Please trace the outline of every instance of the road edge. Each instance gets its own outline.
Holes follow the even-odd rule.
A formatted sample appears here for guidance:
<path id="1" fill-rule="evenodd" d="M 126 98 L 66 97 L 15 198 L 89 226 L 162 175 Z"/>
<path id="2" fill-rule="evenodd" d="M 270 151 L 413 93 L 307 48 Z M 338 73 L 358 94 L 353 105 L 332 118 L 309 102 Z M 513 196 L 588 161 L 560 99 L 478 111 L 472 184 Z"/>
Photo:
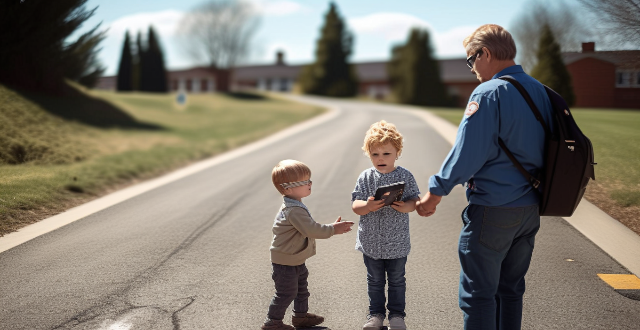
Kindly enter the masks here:
<path id="1" fill-rule="evenodd" d="M 640 258 L 636 255 L 640 249 L 640 236 L 613 218 L 585 199 L 583 199 L 574 213 L 572 217 L 563 217 L 563 219 L 595 244 L 611 257 L 636 276 L 640 277 Z M 407 110 L 423 120 L 432 127 L 448 142 L 452 145 L 455 143 L 457 132 L 457 127 L 449 122 L 425 110 L 408 108 Z"/>
<path id="2" fill-rule="evenodd" d="M 70 209 L 64 212 L 19 229 L 0 238 L 0 253 L 1 253 L 35 238 L 112 206 L 131 198 L 180 179 L 233 159 L 251 152 L 300 132 L 328 121 L 338 116 L 342 110 L 338 107 L 325 107 L 327 112 L 284 129 L 269 136 L 238 148 L 214 156 L 168 173 L 164 175 L 123 189 Z"/>

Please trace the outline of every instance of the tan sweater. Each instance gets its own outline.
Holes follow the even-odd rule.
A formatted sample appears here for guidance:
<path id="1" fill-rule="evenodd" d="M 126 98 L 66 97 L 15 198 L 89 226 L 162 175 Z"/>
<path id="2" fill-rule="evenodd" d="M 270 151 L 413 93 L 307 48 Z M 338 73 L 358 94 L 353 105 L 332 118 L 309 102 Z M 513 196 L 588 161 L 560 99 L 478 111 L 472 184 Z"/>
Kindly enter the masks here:
<path id="1" fill-rule="evenodd" d="M 315 239 L 326 239 L 334 235 L 334 229 L 333 225 L 327 224 L 320 224 L 314 221 L 305 205 L 301 202 L 284 196 L 284 202 L 276 217 L 272 230 L 274 235 L 270 250 L 271 252 L 271 262 L 283 265 L 296 266 L 305 263 L 305 260 L 316 254 L 316 248 Z"/>

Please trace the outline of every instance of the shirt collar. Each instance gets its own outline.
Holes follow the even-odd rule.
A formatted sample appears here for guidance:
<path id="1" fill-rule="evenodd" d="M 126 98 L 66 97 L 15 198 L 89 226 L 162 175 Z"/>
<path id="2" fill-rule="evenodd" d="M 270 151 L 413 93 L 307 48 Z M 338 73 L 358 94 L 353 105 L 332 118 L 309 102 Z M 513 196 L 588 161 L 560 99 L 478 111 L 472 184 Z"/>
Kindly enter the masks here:
<path id="1" fill-rule="evenodd" d="M 525 73 L 521 66 L 522 65 L 513 65 L 502 70 L 492 77 L 492 79 L 496 79 L 504 75 L 508 75 L 520 73 Z"/>
<path id="2" fill-rule="evenodd" d="M 294 206 L 301 207 L 308 211 L 309 211 L 305 205 L 301 202 L 291 198 L 284 196 L 283 197 L 285 207 L 290 207 Z"/>

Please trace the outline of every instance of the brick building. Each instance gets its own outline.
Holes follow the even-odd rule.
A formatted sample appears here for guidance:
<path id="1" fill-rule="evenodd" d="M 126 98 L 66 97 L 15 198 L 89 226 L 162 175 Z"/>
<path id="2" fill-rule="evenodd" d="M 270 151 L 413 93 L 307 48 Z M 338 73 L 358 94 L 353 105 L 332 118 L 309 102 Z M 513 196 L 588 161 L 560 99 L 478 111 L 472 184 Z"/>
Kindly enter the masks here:
<path id="1" fill-rule="evenodd" d="M 189 93 L 210 93 L 218 91 L 229 91 L 229 70 L 218 70 L 207 67 L 195 67 L 190 69 L 167 71 L 167 77 L 168 89 L 173 92 L 178 90 L 185 91 Z M 116 90 L 116 76 L 106 76 L 100 77 L 95 88 L 97 89 Z"/>
<path id="2" fill-rule="evenodd" d="M 640 108 L 640 50 L 612 51 L 595 51 L 595 42 L 583 43 L 581 52 L 571 52 L 563 53 L 563 58 L 566 66 L 572 77 L 574 91 L 576 98 L 575 107 L 631 108 Z"/>
<path id="3" fill-rule="evenodd" d="M 563 59 L 572 77 L 577 107 L 628 108 L 640 108 L 640 50 L 628 51 L 595 51 L 595 43 L 584 43 L 581 52 L 571 52 L 563 53 Z M 252 89 L 263 91 L 291 92 L 295 90 L 297 80 L 303 65 L 288 65 L 284 60 L 284 53 L 277 52 L 275 64 L 243 66 L 236 67 L 232 71 L 216 70 L 205 67 L 196 67 L 191 69 L 170 71 L 167 73 L 170 92 L 181 90 L 191 93 L 202 93 L 233 90 Z M 456 106 L 463 108 L 472 92 L 479 83 L 466 65 L 465 58 L 439 60 L 441 78 L 449 94 L 454 97 Z M 390 95 L 391 89 L 386 69 L 387 61 L 353 63 L 359 82 L 359 94 L 375 99 L 385 99 Z M 96 88 L 107 89 L 115 89 L 115 77 L 101 77 Z"/>
<path id="4" fill-rule="evenodd" d="M 233 89 L 253 88 L 258 90 L 287 92 L 295 89 L 297 79 L 304 65 L 287 65 L 284 60 L 283 52 L 277 52 L 276 61 L 274 65 L 244 66 L 235 68 L 233 73 L 232 84 Z M 439 60 L 442 79 L 447 88 L 450 95 L 456 96 L 458 106 L 464 107 L 472 91 L 479 83 L 474 75 L 470 71 L 466 65 L 466 58 L 459 59 Z M 376 61 L 374 62 L 362 62 L 353 64 L 355 69 L 359 84 L 358 88 L 359 94 L 375 99 L 383 99 L 389 96 L 391 89 L 386 69 L 387 61 Z"/>

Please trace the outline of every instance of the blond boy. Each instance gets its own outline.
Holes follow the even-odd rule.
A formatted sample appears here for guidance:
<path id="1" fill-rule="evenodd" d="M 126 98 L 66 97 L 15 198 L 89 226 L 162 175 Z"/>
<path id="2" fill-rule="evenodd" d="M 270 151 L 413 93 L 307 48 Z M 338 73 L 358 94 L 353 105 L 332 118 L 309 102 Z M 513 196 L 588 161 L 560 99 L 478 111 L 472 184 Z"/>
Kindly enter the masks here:
<path id="1" fill-rule="evenodd" d="M 276 291 L 269 307 L 267 318 L 262 326 L 262 330 L 289 330 L 300 327 L 312 327 L 323 322 L 325 318 L 308 312 L 308 296 L 307 283 L 308 271 L 304 262 L 316 253 L 315 239 L 325 239 L 337 234 L 342 234 L 351 230 L 353 222 L 342 222 L 340 216 L 333 224 L 320 224 L 314 221 L 309 211 L 301 200 L 311 194 L 311 171 L 304 163 L 294 160 L 283 160 L 272 169 L 272 180 L 275 187 L 283 195 L 283 203 L 276 216 L 272 230 L 274 235 L 271 247 L 272 275 Z M 294 302 L 292 321 L 293 327 L 283 323 L 284 316 L 290 303 Z"/>
<path id="2" fill-rule="evenodd" d="M 358 178 L 352 197 L 352 210 L 360 216 L 356 245 L 356 249 L 362 252 L 365 265 L 367 269 L 367 282 L 369 301 L 369 311 L 366 322 L 363 327 L 364 330 L 381 330 L 388 308 L 389 330 L 405 330 L 405 296 L 406 290 L 405 267 L 410 248 L 409 229 L 409 213 L 415 210 L 415 205 L 420 193 L 414 177 L 407 169 L 395 165 L 395 161 L 400 157 L 403 147 L 403 138 L 394 125 L 383 120 L 371 125 L 365 136 L 363 149 L 374 166 L 363 171 Z M 402 199 L 388 206 L 384 206 L 384 200 L 373 200 L 378 187 L 392 184 L 404 181 L 404 189 Z M 388 281 L 388 302 L 385 309 L 385 286 Z"/>

